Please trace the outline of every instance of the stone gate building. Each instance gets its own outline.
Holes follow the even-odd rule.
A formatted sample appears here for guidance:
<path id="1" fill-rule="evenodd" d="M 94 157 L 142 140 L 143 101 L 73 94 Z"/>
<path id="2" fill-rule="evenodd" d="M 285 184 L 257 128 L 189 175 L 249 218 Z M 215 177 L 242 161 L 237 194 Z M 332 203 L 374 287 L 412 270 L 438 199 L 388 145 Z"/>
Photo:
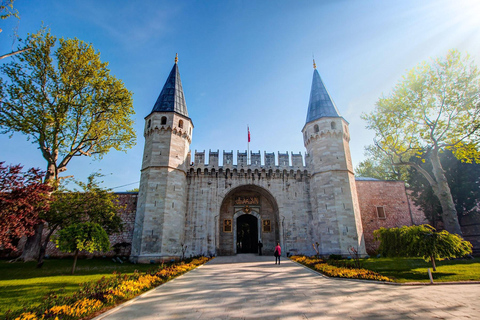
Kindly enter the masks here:
<path id="1" fill-rule="evenodd" d="M 193 255 L 231 255 L 242 253 L 257 252 L 257 243 L 262 241 L 264 254 L 272 254 L 277 242 L 281 244 L 284 253 L 314 254 L 313 244 L 318 242 L 318 249 L 322 255 L 335 254 L 350 255 L 353 247 L 363 255 L 366 251 L 365 239 L 371 239 L 371 229 L 365 237 L 364 227 L 367 215 L 374 215 L 381 225 L 386 221 L 401 221 L 401 225 L 413 223 L 413 217 L 408 202 L 403 182 L 399 182 L 399 187 L 386 197 L 400 199 L 400 208 L 392 208 L 385 212 L 385 207 L 371 202 L 371 192 L 365 192 L 360 204 L 358 184 L 355 180 L 349 148 L 350 133 L 347 122 L 340 114 L 315 67 L 305 125 L 302 130 L 306 154 L 270 153 L 250 153 L 209 151 L 208 155 L 204 152 L 195 152 L 192 157 L 190 147 L 193 137 L 193 122 L 188 113 L 178 67 L 177 59 L 150 114 L 146 115 L 144 131 L 145 143 L 138 200 L 133 234 L 131 260 L 141 262 L 156 261 Z"/>

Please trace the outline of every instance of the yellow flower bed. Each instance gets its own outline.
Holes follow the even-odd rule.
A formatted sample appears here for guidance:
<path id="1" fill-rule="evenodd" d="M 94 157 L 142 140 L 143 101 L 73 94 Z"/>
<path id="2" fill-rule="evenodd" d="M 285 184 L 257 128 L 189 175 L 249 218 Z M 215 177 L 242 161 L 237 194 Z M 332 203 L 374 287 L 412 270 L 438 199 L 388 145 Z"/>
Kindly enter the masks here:
<path id="1" fill-rule="evenodd" d="M 391 282 L 391 279 L 373 271 L 365 269 L 361 269 L 340 267 L 330 265 L 326 263 L 321 259 L 314 257 L 297 256 L 293 256 L 289 259 L 305 265 L 328 276 L 332 277 L 336 277 L 358 279 L 362 279 L 382 281 Z"/>
<path id="2" fill-rule="evenodd" d="M 103 304 L 101 301 L 92 299 L 83 299 L 78 301 L 72 305 L 68 305 L 56 306 L 51 308 L 44 313 L 52 314 L 58 316 L 64 315 L 68 318 L 79 318 L 92 313 L 102 308 Z"/>
<path id="3" fill-rule="evenodd" d="M 82 298 L 70 304 L 63 304 L 45 307 L 40 306 L 27 312 L 24 312 L 17 316 L 9 319 L 22 320 L 35 320 L 52 319 L 56 320 L 67 319 L 79 319 L 87 316 L 109 305 L 113 305 L 117 302 L 131 298 L 172 278 L 180 275 L 197 267 L 211 260 L 207 256 L 194 259 L 188 263 L 181 262 L 161 269 L 152 274 L 149 273 L 140 275 L 137 273 L 133 275 L 118 275 L 112 278 L 104 278 L 98 282 L 86 284 L 83 295 L 98 297 L 98 299 L 94 298 Z M 70 300 L 79 298 L 69 298 Z M 77 294 L 72 297 L 78 297 Z M 80 290 L 78 294 L 82 294 Z"/>

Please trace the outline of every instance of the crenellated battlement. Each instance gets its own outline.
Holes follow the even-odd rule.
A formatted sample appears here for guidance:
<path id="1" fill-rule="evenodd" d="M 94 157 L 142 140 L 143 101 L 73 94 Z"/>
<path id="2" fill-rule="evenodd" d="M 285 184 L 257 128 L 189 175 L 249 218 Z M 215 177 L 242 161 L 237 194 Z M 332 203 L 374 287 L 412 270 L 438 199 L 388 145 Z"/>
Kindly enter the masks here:
<path id="1" fill-rule="evenodd" d="M 308 158 L 307 154 L 288 152 L 285 153 L 277 152 L 277 160 L 274 152 L 270 153 L 264 152 L 262 157 L 261 151 L 256 152 L 250 151 L 250 157 L 248 160 L 248 151 L 243 152 L 237 151 L 236 157 L 234 160 L 234 151 L 222 151 L 223 158 L 220 158 L 220 150 L 215 151 L 209 150 L 208 157 L 205 151 L 195 151 L 194 156 L 190 163 L 190 168 L 197 169 L 209 168 L 214 169 L 221 169 L 219 168 L 230 169 L 259 170 L 263 169 L 270 170 L 292 170 L 296 171 L 299 170 L 303 171 L 307 169 L 306 162 Z M 223 159 L 220 164 L 219 159 Z"/>

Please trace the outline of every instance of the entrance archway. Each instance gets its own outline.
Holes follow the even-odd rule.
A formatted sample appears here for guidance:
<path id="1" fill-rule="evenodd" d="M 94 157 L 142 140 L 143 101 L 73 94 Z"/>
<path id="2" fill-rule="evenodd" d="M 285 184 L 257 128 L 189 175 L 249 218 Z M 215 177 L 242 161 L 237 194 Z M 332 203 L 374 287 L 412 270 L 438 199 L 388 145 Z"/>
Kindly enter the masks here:
<path id="1" fill-rule="evenodd" d="M 258 253 L 258 220 L 255 216 L 247 214 L 243 214 L 238 217 L 236 223 L 237 253 Z"/>
<path id="2" fill-rule="evenodd" d="M 220 208 L 218 230 L 219 232 L 217 250 L 217 255 L 234 255 L 238 253 L 258 253 L 258 240 L 263 242 L 263 254 L 273 254 L 276 243 L 280 240 L 279 218 L 278 207 L 275 199 L 269 191 L 261 187 L 254 185 L 245 185 L 232 189 L 224 198 Z"/>

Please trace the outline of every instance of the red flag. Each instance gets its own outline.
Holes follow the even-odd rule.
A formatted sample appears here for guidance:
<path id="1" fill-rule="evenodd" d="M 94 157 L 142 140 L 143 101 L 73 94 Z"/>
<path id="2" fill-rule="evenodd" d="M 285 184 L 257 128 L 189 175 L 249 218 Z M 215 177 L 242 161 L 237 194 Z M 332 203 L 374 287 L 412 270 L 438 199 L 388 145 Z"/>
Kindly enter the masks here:
<path id="1" fill-rule="evenodd" d="M 248 142 L 250 142 L 250 133 L 249 128 L 247 125 L 248 137 Z"/>

